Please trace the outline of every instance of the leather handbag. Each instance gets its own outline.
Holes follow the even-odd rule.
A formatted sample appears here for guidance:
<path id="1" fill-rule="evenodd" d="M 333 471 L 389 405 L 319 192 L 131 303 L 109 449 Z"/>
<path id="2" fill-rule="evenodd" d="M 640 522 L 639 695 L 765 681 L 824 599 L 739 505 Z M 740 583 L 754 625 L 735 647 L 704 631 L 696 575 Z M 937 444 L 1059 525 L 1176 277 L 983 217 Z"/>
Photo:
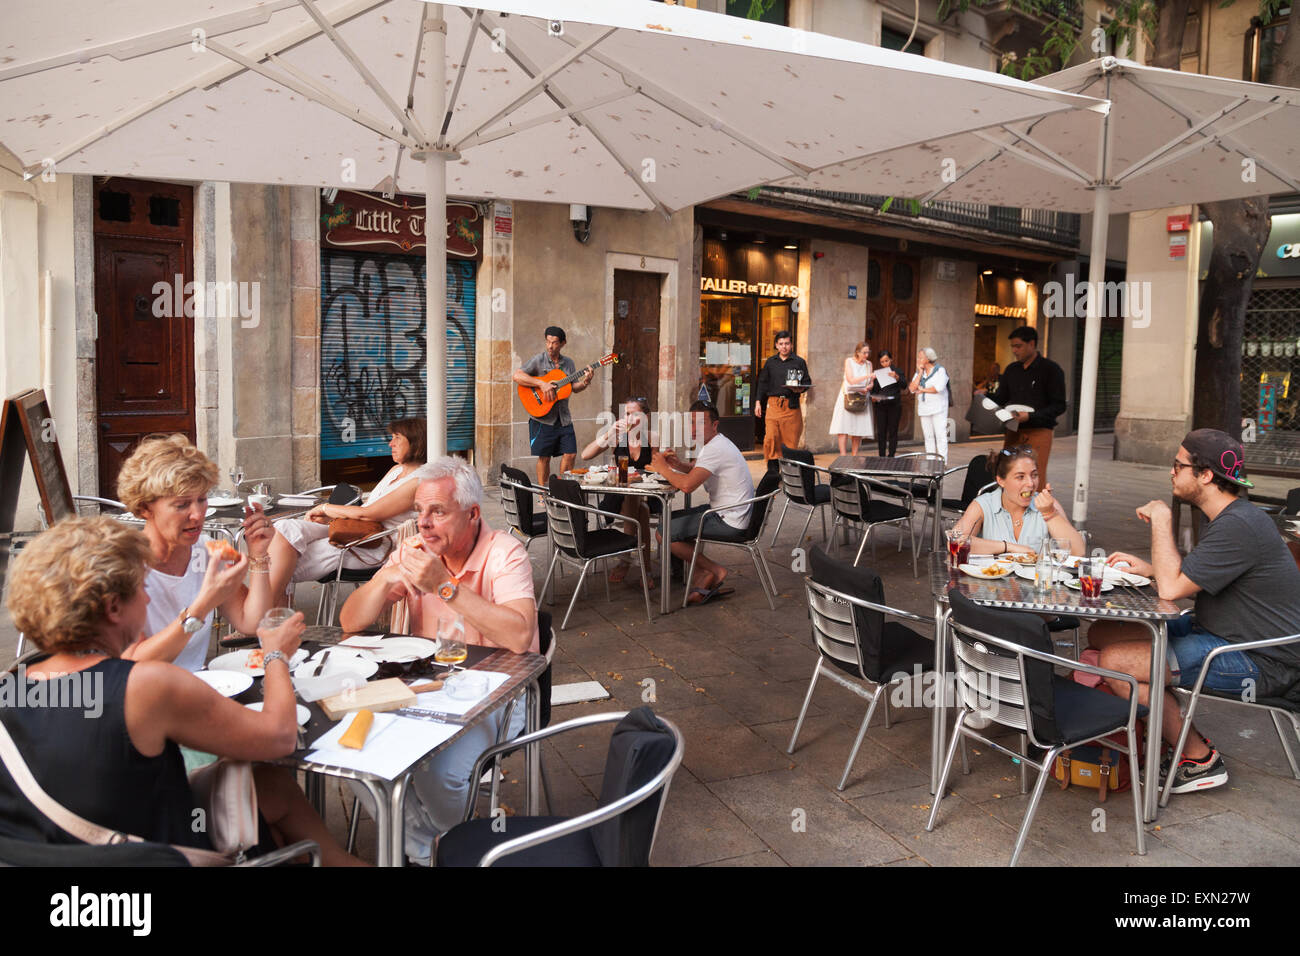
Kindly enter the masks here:
<path id="1" fill-rule="evenodd" d="M 383 532 L 385 528 L 381 522 L 366 519 L 348 518 L 334 518 L 329 521 L 329 543 L 336 547 L 342 547 Z M 367 548 L 382 546 L 385 542 L 381 539 L 363 546 Z"/>
<path id="2" fill-rule="evenodd" d="M 196 769 L 189 774 L 189 782 L 198 808 L 202 808 L 206 818 L 206 832 L 212 845 L 217 852 L 232 855 L 237 859 L 258 843 L 259 832 L 258 804 L 251 763 L 220 758 L 212 763 Z"/>
<path id="3" fill-rule="evenodd" d="M 867 407 L 868 403 L 868 399 L 866 394 L 862 392 L 845 390 L 843 401 L 845 411 L 855 413 L 864 411 Z"/>
<path id="4" fill-rule="evenodd" d="M 67 833 L 87 844 L 104 845 L 147 842 L 140 837 L 113 830 L 91 822 L 70 811 L 47 794 L 35 779 L 5 726 L 0 721 L 0 759 L 15 783 L 30 803 L 49 820 Z M 172 848 L 184 856 L 192 866 L 228 866 L 239 861 L 241 854 L 230 853 L 172 844 Z M 249 771 L 248 780 L 251 786 L 251 765 L 243 764 Z"/>

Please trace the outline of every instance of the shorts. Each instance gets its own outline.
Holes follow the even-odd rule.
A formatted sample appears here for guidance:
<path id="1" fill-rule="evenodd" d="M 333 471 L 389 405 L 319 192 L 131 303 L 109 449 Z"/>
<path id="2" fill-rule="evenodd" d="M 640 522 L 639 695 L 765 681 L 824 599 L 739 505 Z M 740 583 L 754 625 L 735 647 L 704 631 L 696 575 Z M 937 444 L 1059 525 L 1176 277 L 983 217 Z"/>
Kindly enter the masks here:
<path id="1" fill-rule="evenodd" d="M 710 506 L 701 505 L 678 512 L 673 516 L 670 527 L 670 540 L 693 542 L 699 532 L 701 517 Z M 745 537 L 745 529 L 738 529 L 724 521 L 717 513 L 704 517 L 704 530 L 706 538 L 724 541 L 742 542 Z"/>
<path id="2" fill-rule="evenodd" d="M 1193 615 L 1185 615 L 1168 624 L 1167 660 L 1172 676 L 1172 685 L 1189 688 L 1194 686 L 1206 656 L 1213 649 L 1232 643 L 1198 627 Z M 1249 680 L 1258 688 L 1262 673 L 1247 652 L 1231 651 L 1219 655 L 1214 659 L 1203 686 L 1210 690 L 1233 693 L 1242 691 L 1246 686 L 1245 681 Z"/>
<path id="3" fill-rule="evenodd" d="M 572 423 L 565 425 L 549 425 L 534 419 L 529 419 L 530 453 L 538 458 L 547 458 L 557 455 L 577 453 L 576 438 Z"/>

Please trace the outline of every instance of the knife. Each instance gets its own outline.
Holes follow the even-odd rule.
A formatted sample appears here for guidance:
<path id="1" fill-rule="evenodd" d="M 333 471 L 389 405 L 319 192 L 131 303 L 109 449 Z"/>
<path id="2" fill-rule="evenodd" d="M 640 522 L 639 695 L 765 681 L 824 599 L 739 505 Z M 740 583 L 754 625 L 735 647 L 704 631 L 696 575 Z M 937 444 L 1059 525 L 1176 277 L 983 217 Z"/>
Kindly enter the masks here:
<path id="1" fill-rule="evenodd" d="M 320 676 L 321 673 L 326 662 L 332 651 L 332 649 L 326 649 L 312 675 L 313 677 Z"/>

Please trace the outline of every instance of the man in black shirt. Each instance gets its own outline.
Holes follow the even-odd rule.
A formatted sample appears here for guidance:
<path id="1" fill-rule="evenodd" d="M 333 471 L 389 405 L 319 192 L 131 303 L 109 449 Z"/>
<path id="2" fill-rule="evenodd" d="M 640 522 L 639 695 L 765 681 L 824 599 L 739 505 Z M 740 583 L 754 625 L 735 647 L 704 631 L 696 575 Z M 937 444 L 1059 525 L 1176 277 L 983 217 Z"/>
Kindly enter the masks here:
<path id="1" fill-rule="evenodd" d="M 776 460 L 781 458 L 781 446 L 798 447 L 804 425 L 799 405 L 801 395 L 811 384 L 811 378 L 806 361 L 793 353 L 793 345 L 790 332 L 782 329 L 773 336 L 777 354 L 769 357 L 758 376 L 754 409 L 755 415 L 765 420 L 764 454 L 769 472 L 777 467 Z"/>
<path id="2" fill-rule="evenodd" d="M 1041 355 L 1037 350 L 1038 334 L 1034 327 L 1024 326 L 1013 331 L 1008 338 L 1015 360 L 1002 373 L 995 392 L 987 396 L 1000 406 L 1023 405 L 1033 408 L 1032 412 L 1015 412 L 1018 429 L 1005 431 L 1004 448 L 1025 444 L 1031 446 L 1037 454 L 1040 488 L 1047 485 L 1047 467 L 1057 418 L 1066 410 L 1067 402 L 1064 371 L 1058 364 Z"/>

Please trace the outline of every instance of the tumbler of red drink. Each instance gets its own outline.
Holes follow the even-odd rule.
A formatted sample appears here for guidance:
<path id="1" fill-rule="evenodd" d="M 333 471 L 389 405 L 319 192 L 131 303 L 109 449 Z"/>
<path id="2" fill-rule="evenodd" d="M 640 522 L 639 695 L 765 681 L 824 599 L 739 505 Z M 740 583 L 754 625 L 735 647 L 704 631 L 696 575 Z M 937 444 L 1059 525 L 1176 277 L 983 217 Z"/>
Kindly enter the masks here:
<path id="1" fill-rule="evenodd" d="M 1086 599 L 1095 599 L 1100 597 L 1104 572 L 1104 562 L 1097 559 L 1085 558 L 1080 560 L 1078 568 L 1081 594 Z"/>
<path id="2" fill-rule="evenodd" d="M 949 559 L 949 569 L 956 569 L 968 559 L 970 552 L 970 543 L 964 532 L 954 528 L 946 531 Z"/>

